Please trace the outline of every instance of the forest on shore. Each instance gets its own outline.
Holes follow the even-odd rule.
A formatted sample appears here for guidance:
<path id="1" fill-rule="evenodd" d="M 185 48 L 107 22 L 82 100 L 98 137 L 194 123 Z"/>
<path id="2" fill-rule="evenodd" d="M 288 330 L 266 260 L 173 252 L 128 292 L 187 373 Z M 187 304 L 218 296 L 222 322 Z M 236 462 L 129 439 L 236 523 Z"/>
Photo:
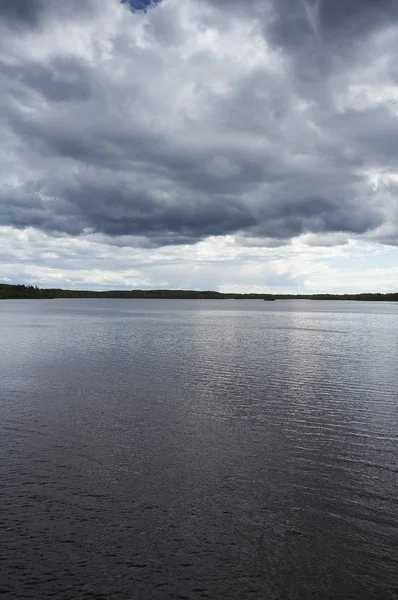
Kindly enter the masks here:
<path id="1" fill-rule="evenodd" d="M 214 291 L 180 290 L 157 289 L 151 290 L 119 290 L 99 291 L 69 290 L 54 288 L 41 288 L 30 285 L 13 285 L 0 283 L 0 299 L 47 299 L 70 298 L 109 298 L 184 299 L 253 299 L 270 301 L 287 299 L 330 300 L 375 301 L 383 301 L 398 302 L 398 293 L 369 293 L 347 294 L 296 294 L 223 293 Z"/>

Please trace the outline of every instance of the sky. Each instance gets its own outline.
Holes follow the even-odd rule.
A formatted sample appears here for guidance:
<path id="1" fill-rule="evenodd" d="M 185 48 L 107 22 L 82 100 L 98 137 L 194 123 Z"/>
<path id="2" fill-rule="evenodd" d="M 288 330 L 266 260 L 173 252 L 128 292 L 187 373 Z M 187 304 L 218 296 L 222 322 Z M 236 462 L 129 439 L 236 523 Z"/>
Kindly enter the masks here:
<path id="1" fill-rule="evenodd" d="M 78 289 L 168 288 L 283 293 L 398 291 L 398 2 L 391 0 L 163 0 L 151 3 L 146 0 L 0 0 L 0 282 Z"/>

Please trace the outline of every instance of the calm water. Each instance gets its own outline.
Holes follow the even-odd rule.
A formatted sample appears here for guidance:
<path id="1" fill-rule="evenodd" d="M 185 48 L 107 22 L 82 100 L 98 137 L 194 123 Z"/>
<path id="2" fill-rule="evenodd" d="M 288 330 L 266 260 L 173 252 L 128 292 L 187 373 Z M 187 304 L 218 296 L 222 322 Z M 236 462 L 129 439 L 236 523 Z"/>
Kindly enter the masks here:
<path id="1" fill-rule="evenodd" d="M 398 304 L 295 301 L 54 300 L 56 301 L 0 301 L 0 510 L 0 598 L 69 599 L 200 599 L 398 599 Z"/>

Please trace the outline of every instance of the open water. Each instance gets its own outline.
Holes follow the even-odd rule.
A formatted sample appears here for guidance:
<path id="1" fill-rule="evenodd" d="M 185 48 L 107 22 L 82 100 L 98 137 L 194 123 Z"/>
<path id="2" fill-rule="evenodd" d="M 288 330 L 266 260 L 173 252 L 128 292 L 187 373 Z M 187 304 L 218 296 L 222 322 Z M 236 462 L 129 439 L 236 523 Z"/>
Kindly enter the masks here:
<path id="1" fill-rule="evenodd" d="M 170 599 L 389 600 L 398 598 L 398 304 L 382 303 L 291 301 L 78 300 L 0 301 L 0 597 L 4 599 L 143 600 Z"/>

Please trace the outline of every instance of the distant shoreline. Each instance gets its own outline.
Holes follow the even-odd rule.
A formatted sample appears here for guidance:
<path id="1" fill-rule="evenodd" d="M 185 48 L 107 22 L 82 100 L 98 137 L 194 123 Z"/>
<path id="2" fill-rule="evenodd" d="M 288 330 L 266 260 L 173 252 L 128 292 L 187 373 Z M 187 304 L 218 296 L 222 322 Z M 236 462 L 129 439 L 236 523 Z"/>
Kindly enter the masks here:
<path id="1" fill-rule="evenodd" d="M 377 301 L 398 302 L 398 292 L 392 293 L 370 293 L 348 294 L 294 294 L 224 293 L 213 291 L 156 289 L 152 290 L 112 290 L 104 291 L 70 290 L 55 288 L 39 288 L 35 286 L 0 284 L 0 299 L 51 299 L 74 298 L 86 298 L 159 299 L 250 299 L 271 301 L 280 300 L 337 300 L 360 301 Z"/>

